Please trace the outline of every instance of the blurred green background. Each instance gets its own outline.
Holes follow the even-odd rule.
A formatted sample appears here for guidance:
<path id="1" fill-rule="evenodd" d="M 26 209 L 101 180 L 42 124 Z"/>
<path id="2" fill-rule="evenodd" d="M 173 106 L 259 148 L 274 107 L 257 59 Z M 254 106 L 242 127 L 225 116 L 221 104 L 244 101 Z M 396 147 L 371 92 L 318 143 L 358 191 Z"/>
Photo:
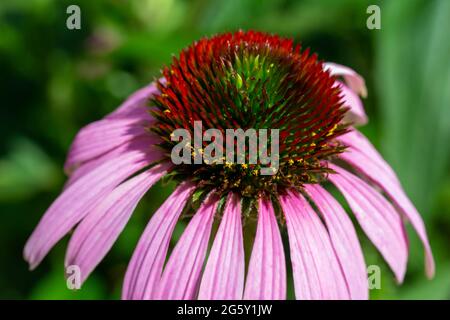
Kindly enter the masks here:
<path id="1" fill-rule="evenodd" d="M 114 299 L 119 297 L 123 274 L 140 234 L 153 211 L 170 191 L 170 187 L 157 185 L 141 204 L 118 242 L 80 291 L 69 291 L 65 285 L 63 261 L 67 238 L 56 246 L 38 269 L 30 273 L 22 257 L 23 245 L 43 213 L 60 191 L 65 180 L 62 167 L 70 142 L 81 127 L 113 110 L 131 93 L 155 79 L 163 65 L 169 63 L 172 55 L 199 37 L 225 31 L 255 29 L 290 37 L 317 52 L 322 60 L 336 62 L 352 67 L 365 77 L 370 95 L 364 102 L 371 122 L 362 129 L 397 171 L 406 190 L 424 217 L 437 263 L 437 273 L 434 280 L 428 282 L 424 275 L 422 248 L 415 233 L 410 232 L 410 258 L 405 282 L 401 287 L 395 284 L 392 274 L 367 239 L 362 238 L 367 264 L 379 264 L 382 268 L 382 289 L 370 292 L 373 299 L 450 299 L 450 115 L 450 1 L 402 0 L 381 1 L 351 0 L 300 1 L 296 0 L 129 0 L 98 1 L 4 0 L 0 3 L 0 140 L 0 298 L 15 299 Z M 77 3 L 81 9 L 81 30 L 67 30 L 66 25 L 66 7 Z M 368 30 L 366 26 L 368 4 L 378 4 L 381 9 L 381 30 Z"/>

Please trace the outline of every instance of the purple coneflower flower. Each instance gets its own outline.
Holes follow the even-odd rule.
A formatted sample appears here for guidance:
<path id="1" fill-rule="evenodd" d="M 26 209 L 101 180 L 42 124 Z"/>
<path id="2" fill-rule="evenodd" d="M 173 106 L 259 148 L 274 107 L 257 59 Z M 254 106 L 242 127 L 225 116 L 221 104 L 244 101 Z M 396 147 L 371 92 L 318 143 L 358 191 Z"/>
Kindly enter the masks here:
<path id="1" fill-rule="evenodd" d="M 114 112 L 82 129 L 72 144 L 65 168 L 69 176 L 66 187 L 45 214 L 26 245 L 24 255 L 33 270 L 55 244 L 74 228 L 67 252 L 65 265 L 79 265 L 83 282 L 110 249 L 125 226 L 138 202 L 156 181 L 166 176 L 178 183 L 175 190 L 151 218 L 135 250 L 125 276 L 122 297 L 129 299 L 285 299 L 287 280 L 285 254 L 280 231 L 286 225 L 296 299 L 365 299 L 369 297 L 365 262 L 352 220 L 327 189 L 335 188 L 343 195 L 361 227 L 391 268 L 398 282 L 404 281 L 409 247 L 403 220 L 411 222 L 424 245 L 427 275 L 433 277 L 434 263 L 423 221 L 404 191 L 396 175 L 368 140 L 353 127 L 367 121 L 359 95 L 366 95 L 364 79 L 347 67 L 321 61 L 289 40 L 257 32 L 239 32 L 219 35 L 196 42 L 186 49 L 165 68 L 161 79 L 135 93 Z M 193 132 L 193 121 L 202 121 L 204 127 L 225 130 L 229 128 L 275 128 L 280 130 L 279 169 L 274 175 L 261 175 L 258 164 L 173 164 L 170 155 L 175 143 L 170 136 L 175 129 L 184 128 Z M 176 224 L 183 216 L 190 219 L 181 237 L 167 259 L 171 237 Z M 246 269 L 243 230 L 250 230 L 257 229 Z"/>

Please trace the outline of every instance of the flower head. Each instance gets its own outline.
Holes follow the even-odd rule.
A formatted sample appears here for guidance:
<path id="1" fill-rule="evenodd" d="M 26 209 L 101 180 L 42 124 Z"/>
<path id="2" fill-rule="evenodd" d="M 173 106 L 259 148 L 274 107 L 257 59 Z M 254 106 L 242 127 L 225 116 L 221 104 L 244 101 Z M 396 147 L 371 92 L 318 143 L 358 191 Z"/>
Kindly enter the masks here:
<path id="1" fill-rule="evenodd" d="M 323 180 L 325 174 L 330 172 L 324 160 L 343 151 L 344 146 L 336 142 L 336 137 L 346 132 L 348 124 L 341 122 L 347 109 L 341 100 L 339 87 L 334 86 L 335 80 L 323 67 L 316 55 L 310 55 L 308 50 L 301 52 L 299 45 L 295 46 L 291 40 L 256 32 L 238 32 L 234 34 L 225 34 L 198 41 L 182 52 L 179 58 L 174 58 L 173 63 L 163 71 L 164 82 L 158 82 L 159 93 L 151 99 L 156 107 L 152 114 L 159 121 L 149 129 L 163 138 L 161 145 L 169 153 L 177 142 L 172 141 L 170 133 L 179 128 L 185 128 L 194 135 L 194 121 L 202 121 L 205 130 L 213 128 L 224 133 L 229 128 L 255 129 L 274 128 L 281 130 L 278 157 L 280 169 L 275 175 L 265 176 L 253 173 L 261 166 L 232 166 L 225 164 L 216 167 L 206 163 L 198 165 L 185 165 L 174 168 L 174 173 L 180 176 L 181 181 L 188 178 L 199 184 L 224 193 L 234 190 L 242 196 L 255 197 L 265 192 L 275 194 L 289 187 L 299 187 L 303 184 Z"/>
<path id="2" fill-rule="evenodd" d="M 75 229 L 67 250 L 66 265 L 79 265 L 83 282 L 106 254 L 124 228 L 138 202 L 156 181 L 165 176 L 177 182 L 177 188 L 151 218 L 132 257 L 125 276 L 123 299 L 286 299 L 286 260 L 280 229 L 287 229 L 296 298 L 302 299 L 367 299 L 368 293 L 365 262 L 353 224 L 347 213 L 325 187 L 332 185 L 344 196 L 359 224 L 392 269 L 398 281 L 404 281 L 408 251 L 403 217 L 410 221 L 424 244 L 428 276 L 434 275 L 434 263 L 423 223 L 418 213 L 404 192 L 396 175 L 371 144 L 354 126 L 367 121 L 359 95 L 367 95 L 363 78 L 347 67 L 322 62 L 290 40 L 262 33 L 240 31 L 202 39 L 188 47 L 163 70 L 161 79 L 133 94 L 123 105 L 103 119 L 83 128 L 73 142 L 66 164 L 69 180 L 65 189 L 47 211 L 26 245 L 24 254 L 31 267 L 36 267 L 56 242 L 71 230 Z M 271 174 L 263 174 L 264 161 L 250 161 L 251 153 L 245 152 L 241 162 L 234 162 L 234 152 L 251 151 L 251 147 L 241 149 L 237 141 L 231 140 L 233 158 L 228 158 L 229 150 L 218 156 L 222 149 L 214 149 L 215 160 L 199 161 L 211 145 L 206 141 L 192 145 L 183 142 L 182 150 L 188 150 L 188 161 L 176 164 L 170 158 L 180 141 L 174 138 L 175 131 L 182 128 L 192 137 L 199 136 L 195 126 L 199 121 L 205 131 L 216 130 L 215 142 L 229 130 L 255 130 L 259 139 L 264 129 L 279 130 L 279 141 L 270 135 L 270 143 L 277 144 L 276 152 L 270 151 L 271 161 L 278 164 Z M 246 275 L 243 223 L 257 227 Z M 165 263 L 171 237 L 176 224 L 182 217 L 190 222 Z M 212 232 L 215 221 L 219 223 L 217 232 Z"/>

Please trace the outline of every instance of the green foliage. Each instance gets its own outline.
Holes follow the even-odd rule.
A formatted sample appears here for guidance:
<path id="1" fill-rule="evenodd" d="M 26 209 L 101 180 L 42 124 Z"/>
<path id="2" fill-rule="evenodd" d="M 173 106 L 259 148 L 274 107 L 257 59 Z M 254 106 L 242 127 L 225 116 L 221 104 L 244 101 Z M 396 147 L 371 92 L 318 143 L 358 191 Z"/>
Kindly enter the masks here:
<path id="1" fill-rule="evenodd" d="M 405 188 L 413 198 L 417 206 L 425 213 L 429 211 L 435 199 L 436 192 L 441 186 L 448 172 L 450 156 L 450 41 L 448 41 L 448 31 L 450 27 L 450 1 L 386 1 L 383 13 L 383 28 L 390 30 L 379 34 L 376 50 L 377 75 L 380 101 L 379 105 L 381 113 L 382 146 L 386 152 L 386 156 L 405 184 Z"/>

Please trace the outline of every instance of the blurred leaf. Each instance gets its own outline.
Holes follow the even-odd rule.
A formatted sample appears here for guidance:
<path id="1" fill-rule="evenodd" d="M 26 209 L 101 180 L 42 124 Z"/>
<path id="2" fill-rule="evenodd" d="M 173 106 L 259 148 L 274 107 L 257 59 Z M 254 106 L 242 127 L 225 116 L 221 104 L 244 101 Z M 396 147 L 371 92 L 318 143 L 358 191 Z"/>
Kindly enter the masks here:
<path id="1" fill-rule="evenodd" d="M 185 16 L 187 4 L 183 1 L 177 0 L 135 0 L 131 2 L 136 15 L 142 22 L 144 24 L 150 29 L 158 33 L 167 33 L 179 26 Z M 148 19 L 150 15 L 152 19 Z"/>
<path id="2" fill-rule="evenodd" d="M 58 183 L 59 171 L 48 156 L 37 146 L 31 141 L 25 138 L 17 138 L 12 144 L 12 148 L 7 157 L 0 160 L 0 200 L 6 200 L 10 201 L 16 199 L 24 198 L 44 189 L 48 189 L 54 186 Z"/>
<path id="3" fill-rule="evenodd" d="M 438 271 L 436 277 L 432 280 L 423 279 L 412 285 L 405 287 L 402 292 L 403 292 L 400 296 L 401 299 L 420 300 L 424 299 L 437 300 L 446 300 L 450 299 L 450 264 L 446 263 L 447 264 L 438 265 L 437 268 Z"/>
<path id="4" fill-rule="evenodd" d="M 381 104 L 383 136 L 382 145 L 388 159 L 398 173 L 407 191 L 419 209 L 425 213 L 429 211 L 434 200 L 433 196 L 440 184 L 449 165 L 450 151 L 450 43 L 448 39 L 448 30 L 450 30 L 450 1 L 445 0 L 429 1 L 420 1 L 399 0 L 382 2 L 382 27 L 377 44 L 377 77 Z"/>
<path id="5" fill-rule="evenodd" d="M 113 54 L 113 58 L 118 59 L 132 59 L 136 61 L 139 61 L 144 64 L 151 64 L 159 69 L 162 65 L 171 61 L 172 55 L 178 52 L 192 41 L 199 37 L 199 34 L 181 35 L 171 35 L 171 37 L 167 37 L 162 35 L 146 32 L 132 32 L 134 33 L 129 33 L 127 38 L 124 42 Z"/>

